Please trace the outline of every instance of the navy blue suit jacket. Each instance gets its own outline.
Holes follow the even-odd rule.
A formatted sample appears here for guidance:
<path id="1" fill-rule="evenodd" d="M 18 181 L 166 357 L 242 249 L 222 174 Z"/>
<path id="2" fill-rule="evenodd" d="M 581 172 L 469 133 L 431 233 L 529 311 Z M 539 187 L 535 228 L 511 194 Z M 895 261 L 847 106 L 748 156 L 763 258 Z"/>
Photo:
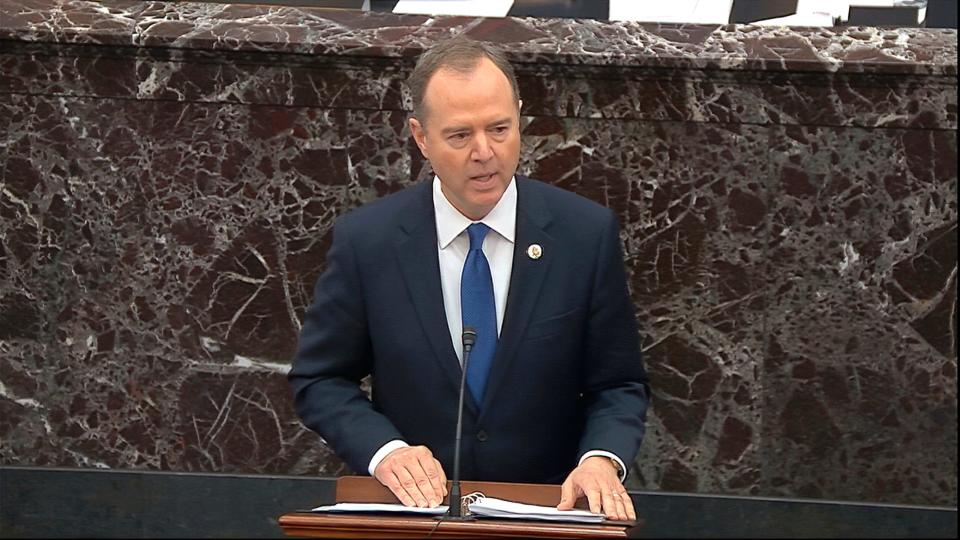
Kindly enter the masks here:
<path id="1" fill-rule="evenodd" d="M 537 181 L 517 176 L 517 221 L 513 267 L 500 339 L 483 404 L 468 399 L 464 420 L 462 478 L 493 481 L 560 483 L 588 450 L 607 450 L 631 464 L 642 440 L 648 399 L 647 376 L 642 362 L 634 308 L 629 297 L 615 216 L 607 209 L 584 198 Z M 289 376 L 299 417 L 356 471 L 364 474 L 375 451 L 394 438 L 428 446 L 451 476 L 461 368 L 450 339 L 442 298 L 432 189 L 429 180 L 354 210 L 337 220 L 325 271 L 317 282 L 314 301 L 306 312 L 297 354 Z M 372 402 L 360 388 L 359 381 L 372 373 Z M 526 249 L 535 242 L 543 248 L 540 259 L 529 258 Z"/>

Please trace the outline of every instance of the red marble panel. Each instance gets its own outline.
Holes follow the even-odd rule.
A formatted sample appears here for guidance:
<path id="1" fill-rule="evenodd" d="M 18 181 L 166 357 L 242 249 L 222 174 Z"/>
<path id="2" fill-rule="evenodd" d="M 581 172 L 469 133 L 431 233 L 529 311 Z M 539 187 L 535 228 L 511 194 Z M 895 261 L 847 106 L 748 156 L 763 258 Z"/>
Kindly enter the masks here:
<path id="1" fill-rule="evenodd" d="M 957 265 L 956 30 L 673 25 L 538 19 L 435 18 L 268 6 L 185 3 L 10 0 L 0 4 L 0 417 L 0 462 L 9 464 L 334 475 L 347 471 L 317 436 L 298 426 L 283 377 L 338 214 L 432 175 L 408 134 L 409 95 L 402 85 L 418 53 L 437 39 L 462 33 L 501 44 L 517 68 L 524 105 L 521 171 L 592 198 L 617 212 L 654 395 L 648 436 L 627 480 L 631 488 L 947 505 L 956 505 L 956 271 Z"/>

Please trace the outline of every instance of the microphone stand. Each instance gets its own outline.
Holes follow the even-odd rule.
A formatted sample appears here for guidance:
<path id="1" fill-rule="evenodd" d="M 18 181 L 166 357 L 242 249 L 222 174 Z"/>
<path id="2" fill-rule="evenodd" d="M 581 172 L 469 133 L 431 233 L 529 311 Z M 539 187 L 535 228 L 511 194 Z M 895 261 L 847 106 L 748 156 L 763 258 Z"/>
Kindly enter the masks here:
<path id="1" fill-rule="evenodd" d="M 462 501 L 460 481 L 460 463 L 463 413 L 466 385 L 466 378 L 469 356 L 476 339 L 476 331 L 471 327 L 465 327 L 462 334 L 463 350 L 463 365 L 460 389 L 454 455 L 454 466 L 447 515 L 441 516 L 440 520 L 463 521 L 476 519 L 471 516 L 462 516 Z"/>

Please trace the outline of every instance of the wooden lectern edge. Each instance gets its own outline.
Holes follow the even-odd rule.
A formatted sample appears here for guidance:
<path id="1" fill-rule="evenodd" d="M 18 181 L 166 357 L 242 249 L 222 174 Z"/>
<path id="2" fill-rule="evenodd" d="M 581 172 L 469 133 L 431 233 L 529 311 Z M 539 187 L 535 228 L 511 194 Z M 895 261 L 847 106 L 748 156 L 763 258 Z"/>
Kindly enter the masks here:
<path id="1" fill-rule="evenodd" d="M 629 538 L 631 529 L 620 525 L 498 519 L 481 519 L 463 522 L 439 522 L 433 518 L 421 516 L 400 516 L 335 514 L 300 514 L 293 513 L 280 516 L 279 523 L 287 536 L 339 538 L 422 538 L 426 536 L 463 538 L 506 537 L 595 538 Z M 643 525 L 642 519 L 637 525 Z"/>
<path id="2" fill-rule="evenodd" d="M 609 522 L 595 524 L 507 519 L 490 519 L 486 518 L 463 522 L 447 521 L 439 522 L 431 517 L 345 514 L 320 514 L 307 511 L 294 511 L 280 516 L 278 523 L 287 536 L 339 538 L 416 538 L 426 536 L 462 538 L 516 537 L 589 538 L 627 538 L 646 524 L 642 518 L 633 523 Z M 484 495 L 523 503 L 550 506 L 558 505 L 561 489 L 559 485 L 463 481 L 460 487 L 464 495 L 480 490 Z M 343 476 L 336 480 L 335 502 L 400 503 L 390 490 L 370 476 Z"/>

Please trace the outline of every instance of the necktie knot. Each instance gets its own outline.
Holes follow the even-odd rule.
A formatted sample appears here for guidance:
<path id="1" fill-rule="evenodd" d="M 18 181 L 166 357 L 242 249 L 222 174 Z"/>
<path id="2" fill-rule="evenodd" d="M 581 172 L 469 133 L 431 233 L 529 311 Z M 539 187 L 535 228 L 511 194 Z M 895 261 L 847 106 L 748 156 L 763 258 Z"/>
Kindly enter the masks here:
<path id="1" fill-rule="evenodd" d="M 470 240 L 470 250 L 478 250 L 482 249 L 483 244 L 486 234 L 491 230 L 489 226 L 478 222 L 479 223 L 474 223 L 468 226 L 467 230 Z"/>

